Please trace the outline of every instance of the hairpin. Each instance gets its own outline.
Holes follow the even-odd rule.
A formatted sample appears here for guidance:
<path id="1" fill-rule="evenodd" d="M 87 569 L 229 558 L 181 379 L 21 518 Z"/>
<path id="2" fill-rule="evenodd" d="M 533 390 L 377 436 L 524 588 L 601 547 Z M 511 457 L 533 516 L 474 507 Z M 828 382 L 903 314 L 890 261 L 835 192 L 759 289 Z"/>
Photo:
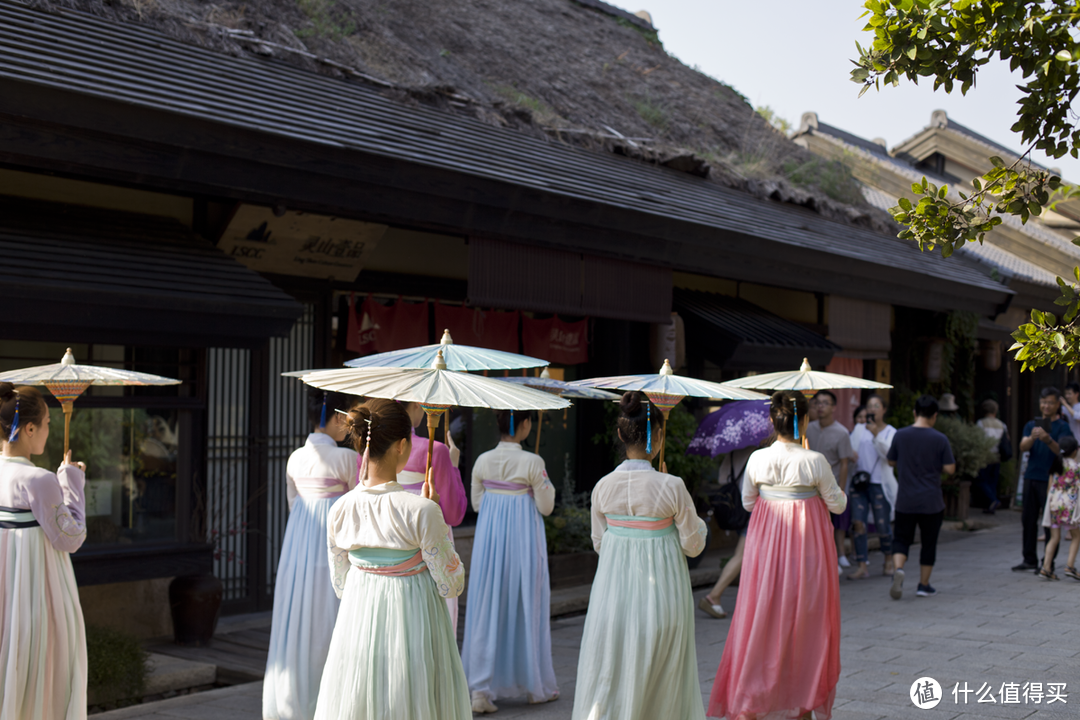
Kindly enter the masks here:
<path id="1" fill-rule="evenodd" d="M 515 434 L 515 430 L 514 411 L 511 409 L 510 414 L 509 433 L 512 438 Z"/>
<path id="2" fill-rule="evenodd" d="M 365 418 L 368 428 L 365 440 L 365 447 L 363 455 L 358 460 L 358 483 L 362 482 L 366 479 L 370 456 L 371 432 L 372 420 Z"/>
<path id="3" fill-rule="evenodd" d="M 324 392 L 322 404 L 319 428 L 323 430 L 326 426 L 327 420 L 327 397 L 328 393 Z"/>
<path id="4" fill-rule="evenodd" d="M 798 440 L 800 438 L 799 433 L 799 423 L 797 407 L 797 397 L 792 398 L 793 402 L 794 412 L 794 439 Z"/>
<path id="5" fill-rule="evenodd" d="M 16 401 L 14 415 L 8 440 L 9 443 L 13 443 L 17 440 L 19 429 L 19 408 L 20 398 L 19 394 L 16 394 Z"/>
<path id="6" fill-rule="evenodd" d="M 651 401 L 647 406 L 647 437 L 646 450 L 647 454 L 652 454 L 651 421 Z"/>

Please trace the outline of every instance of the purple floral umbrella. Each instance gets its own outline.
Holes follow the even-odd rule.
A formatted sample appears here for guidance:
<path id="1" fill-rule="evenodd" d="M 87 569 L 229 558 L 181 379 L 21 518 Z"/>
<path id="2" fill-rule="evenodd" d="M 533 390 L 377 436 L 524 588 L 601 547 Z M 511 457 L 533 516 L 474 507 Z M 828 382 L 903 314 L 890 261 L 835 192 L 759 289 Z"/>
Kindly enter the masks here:
<path id="1" fill-rule="evenodd" d="M 769 402 L 760 400 L 744 400 L 731 402 L 706 417 L 701 423 L 687 449 L 687 453 L 701 456 L 714 457 L 740 449 L 756 445 L 771 435 L 774 429 L 769 414 Z"/>

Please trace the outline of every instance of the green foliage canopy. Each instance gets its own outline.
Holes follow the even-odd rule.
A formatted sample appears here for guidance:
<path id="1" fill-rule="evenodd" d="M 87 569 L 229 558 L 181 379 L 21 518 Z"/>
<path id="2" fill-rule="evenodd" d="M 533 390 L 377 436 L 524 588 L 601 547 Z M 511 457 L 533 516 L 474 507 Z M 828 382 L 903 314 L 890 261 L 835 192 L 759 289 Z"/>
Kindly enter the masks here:
<path id="1" fill-rule="evenodd" d="M 1059 176 L 1030 164 L 1030 150 L 1037 149 L 1056 159 L 1068 154 L 1080 158 L 1080 130 L 1070 109 L 1080 87 L 1080 2 L 1065 0 L 865 0 L 866 30 L 875 35 L 869 48 L 857 44 L 859 55 L 850 79 L 863 86 L 860 95 L 883 84 L 896 86 L 903 77 L 917 84 L 920 78 L 932 78 L 934 86 L 950 93 L 957 84 L 963 95 L 976 85 L 977 70 L 995 58 L 1009 63 L 1010 69 L 1023 77 L 1017 120 L 1011 129 L 1019 133 L 1028 148 L 1011 166 L 999 157 L 988 158 L 994 168 L 972 182 L 972 192 L 951 196 L 947 187 L 939 187 L 925 179 L 911 187 L 917 203 L 901 197 L 889 213 L 905 228 L 898 236 L 916 241 L 922 250 L 939 248 L 945 258 L 969 241 L 983 241 L 985 234 L 1002 222 L 1001 215 L 1014 215 L 1023 222 L 1064 200 L 1080 195 L 1080 189 L 1063 183 Z M 1062 317 L 1033 310 L 1031 321 L 1014 332 L 1016 358 L 1025 370 L 1062 363 L 1071 367 L 1080 362 L 1080 330 L 1076 322 L 1080 307 L 1080 267 L 1074 271 L 1077 284 L 1058 278 L 1061 295 L 1056 302 L 1064 308 Z"/>

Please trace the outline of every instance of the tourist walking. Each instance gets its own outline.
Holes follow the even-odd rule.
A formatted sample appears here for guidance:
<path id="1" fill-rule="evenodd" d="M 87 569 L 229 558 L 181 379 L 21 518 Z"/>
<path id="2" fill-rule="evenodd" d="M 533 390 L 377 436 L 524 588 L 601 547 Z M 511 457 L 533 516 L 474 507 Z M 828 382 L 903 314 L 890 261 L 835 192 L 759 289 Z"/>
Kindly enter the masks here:
<path id="1" fill-rule="evenodd" d="M 593 546 L 600 556 L 583 631 L 572 717 L 576 720 L 705 720 L 696 659 L 692 592 L 686 558 L 698 556 L 705 547 L 707 530 L 682 479 L 653 469 L 651 462 L 660 449 L 660 412 L 642 392 L 627 392 L 621 400 L 616 432 L 625 449 L 626 460 L 598 482 L 593 491 L 591 505 Z"/>
<path id="2" fill-rule="evenodd" d="M 807 424 L 808 401 L 800 394 L 782 391 L 772 396 L 771 415 L 779 440 L 751 456 L 744 488 L 744 506 L 752 512 L 737 602 L 709 703 L 707 716 L 742 720 L 763 720 L 767 717 L 810 718 L 813 712 L 824 718 L 830 717 L 839 675 L 840 608 L 835 549 L 829 512 L 840 513 L 848 502 L 824 456 L 800 446 Z"/>
<path id="3" fill-rule="evenodd" d="M 1077 552 L 1080 547 L 1080 533 L 1077 526 L 1078 492 L 1080 488 L 1080 476 L 1078 476 L 1077 441 L 1074 437 L 1066 436 L 1060 439 L 1060 455 L 1055 460 L 1051 472 L 1043 524 L 1051 529 L 1051 537 L 1047 544 L 1042 568 L 1038 574 L 1045 579 L 1057 581 L 1058 577 L 1053 571 L 1052 560 L 1060 543 L 1063 531 L 1069 531 L 1072 539 L 1068 556 L 1066 574 L 1080 581 L 1080 576 L 1075 567 Z"/>
<path id="4" fill-rule="evenodd" d="M 956 467 L 950 443 L 945 435 L 934 429 L 938 414 L 938 401 L 930 395 L 923 395 L 915 403 L 914 424 L 896 432 L 887 456 L 888 463 L 898 470 L 898 485 L 895 516 L 895 535 L 893 543 L 895 569 L 890 594 L 893 599 L 900 600 L 905 576 L 904 568 L 917 527 L 920 534 L 920 578 L 917 590 L 917 597 L 934 596 L 937 592 L 930 584 L 930 578 L 936 559 L 936 546 L 944 515 L 944 499 L 941 487 L 941 474 L 954 474 Z"/>
<path id="5" fill-rule="evenodd" d="M 552 513 L 556 491 L 548 478 L 543 460 L 538 454 L 524 451 L 519 443 L 532 432 L 531 413 L 500 411 L 497 418 L 502 441 L 495 448 L 478 456 L 472 470 L 472 504 L 478 515 L 471 560 L 462 658 L 472 697 L 472 710 L 477 713 L 496 712 L 495 699 L 525 695 L 530 703 L 543 703 L 559 697 L 552 661 L 550 627 L 550 588 L 545 530 L 542 516 Z"/>
<path id="6" fill-rule="evenodd" d="M 85 516 L 85 465 L 72 462 L 70 450 L 56 473 L 34 466 L 30 457 L 43 454 L 49 434 L 50 412 L 40 393 L 32 387 L 15 388 L 9 383 L 0 383 L 0 440 L 4 440 L 0 464 L 0 662 L 0 718 L 14 720 L 81 720 L 87 717 L 87 653 L 84 622 L 70 555 L 81 547 L 86 537 Z"/>
<path id="7" fill-rule="evenodd" d="M 1058 442 L 1063 436 L 1073 436 L 1067 421 L 1060 416 L 1060 391 L 1051 385 L 1041 390 L 1039 404 L 1040 416 L 1030 421 L 1025 425 L 1020 443 L 1020 451 L 1029 453 L 1027 465 L 1024 474 L 1023 503 L 1021 519 L 1023 561 L 1011 569 L 1015 571 L 1036 571 L 1040 568 L 1037 551 L 1037 541 L 1047 495 L 1050 470 L 1060 451 Z M 1050 540 L 1050 528 L 1045 528 L 1045 540 Z M 1051 567 L 1056 556 L 1056 550 L 1051 556 Z"/>
<path id="8" fill-rule="evenodd" d="M 858 569 L 848 577 L 856 580 L 869 578 L 868 523 L 872 512 L 875 529 L 879 537 L 880 549 L 884 557 L 883 574 L 890 577 L 894 572 L 892 542 L 893 538 L 891 522 L 896 500 L 896 481 L 886 457 L 897 429 L 885 421 L 887 405 L 882 397 L 876 394 L 869 397 L 866 404 L 866 417 L 865 432 L 860 433 L 859 445 L 855 449 L 857 456 L 855 471 L 865 476 L 853 476 L 849 485 L 850 495 L 853 541 Z"/>
<path id="9" fill-rule="evenodd" d="M 467 508 L 467 498 L 458 467 L 461 452 L 453 443 L 452 437 L 447 432 L 448 445 L 434 439 L 432 445 L 431 480 L 439 497 L 439 503 L 446 523 L 451 529 L 450 541 L 453 546 L 452 528 L 461 524 Z M 418 402 L 403 403 L 413 425 L 412 450 L 408 463 L 397 479 L 406 491 L 416 495 L 422 495 L 427 464 L 428 439 L 419 436 L 414 430 L 425 420 L 426 413 Z M 456 638 L 458 623 L 458 597 L 446 598 L 453 630 Z"/>
<path id="10" fill-rule="evenodd" d="M 724 620 L 728 615 L 721 604 L 722 593 L 739 577 L 742 565 L 747 531 L 746 524 L 736 528 L 738 540 L 732 556 L 723 564 L 718 580 L 708 593 L 698 602 L 698 608 L 711 617 Z M 745 524 L 749 523 L 749 514 L 744 511 L 741 504 L 742 486 L 745 476 L 746 464 L 757 447 L 752 447 L 731 451 L 720 467 L 719 476 L 723 477 L 726 469 L 734 488 L 733 493 L 737 493 L 738 510 L 745 514 Z M 727 530 L 732 529 L 718 513 L 715 517 L 721 529 Z M 737 474 L 734 469 L 738 466 L 742 468 Z M 731 499 L 729 495 L 724 498 L 725 502 Z"/>
<path id="11" fill-rule="evenodd" d="M 817 409 L 817 419 L 808 423 L 806 435 L 809 449 L 824 455 L 829 463 L 838 484 L 842 489 L 846 489 L 849 463 L 853 457 L 849 431 L 834 419 L 837 400 L 835 394 L 828 390 L 820 390 L 815 394 L 812 403 Z M 844 524 L 845 514 L 831 516 L 839 563 L 838 570 L 841 574 L 844 567 L 851 566 L 844 553 L 845 536 L 848 527 Z M 848 525 L 851 515 L 847 515 Z M 846 507 L 844 513 L 849 511 Z"/>
<path id="12" fill-rule="evenodd" d="M 292 453 L 286 467 L 286 483 L 289 512 L 275 583 L 270 643 L 263 685 L 262 717 L 266 720 L 310 720 L 314 717 L 321 679 L 339 607 L 339 600 L 333 589 L 326 556 L 327 516 L 334 501 L 356 485 L 357 454 L 354 450 L 337 446 L 349 432 L 342 412 L 356 402 L 355 397 L 311 389 L 307 399 L 307 418 L 312 429 L 303 446 Z"/>
<path id="13" fill-rule="evenodd" d="M 995 462 L 991 463 L 979 471 L 977 479 L 977 486 L 988 502 L 984 513 L 993 515 L 1000 504 L 997 494 L 1000 478 L 1001 464 L 1012 457 L 1011 442 L 1008 435 L 1007 426 L 996 417 L 999 409 L 996 401 L 989 399 L 980 404 L 980 418 L 976 423 L 995 444 Z"/>
<path id="14" fill-rule="evenodd" d="M 315 716 L 317 720 L 468 720 L 471 716 L 468 689 L 444 599 L 462 593 L 465 569 L 450 543 L 436 492 L 429 486 L 421 498 L 404 491 L 396 479 L 411 455 L 412 421 L 399 403 L 387 400 L 370 400 L 349 413 L 346 423 L 358 452 L 363 454 L 359 485 L 333 503 L 326 525 L 333 586 L 342 599 L 321 682 Z"/>

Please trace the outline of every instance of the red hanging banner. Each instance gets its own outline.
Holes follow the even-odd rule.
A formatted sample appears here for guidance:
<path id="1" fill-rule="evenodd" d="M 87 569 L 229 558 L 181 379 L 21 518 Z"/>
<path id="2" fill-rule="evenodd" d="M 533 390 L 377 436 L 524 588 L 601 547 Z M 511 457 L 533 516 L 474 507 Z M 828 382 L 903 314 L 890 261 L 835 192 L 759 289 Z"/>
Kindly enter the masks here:
<path id="1" fill-rule="evenodd" d="M 406 303 L 399 299 L 391 305 L 382 305 L 369 295 L 357 309 L 354 296 L 350 295 L 347 349 L 361 355 L 402 349 L 429 344 L 429 304 L 426 300 L 421 303 Z"/>
<path id="2" fill-rule="evenodd" d="M 440 336 L 444 329 L 449 330 L 454 343 L 515 353 L 519 352 L 519 331 L 520 313 L 516 311 L 507 312 L 482 310 L 478 308 L 468 308 L 461 306 L 447 306 L 435 302 L 435 314 L 436 334 Z"/>
<path id="3" fill-rule="evenodd" d="M 577 322 L 568 323 L 555 316 L 551 318 L 540 320 L 524 318 L 522 325 L 522 336 L 525 355 L 541 358 L 562 365 L 574 365 L 588 361 L 587 318 Z"/>

